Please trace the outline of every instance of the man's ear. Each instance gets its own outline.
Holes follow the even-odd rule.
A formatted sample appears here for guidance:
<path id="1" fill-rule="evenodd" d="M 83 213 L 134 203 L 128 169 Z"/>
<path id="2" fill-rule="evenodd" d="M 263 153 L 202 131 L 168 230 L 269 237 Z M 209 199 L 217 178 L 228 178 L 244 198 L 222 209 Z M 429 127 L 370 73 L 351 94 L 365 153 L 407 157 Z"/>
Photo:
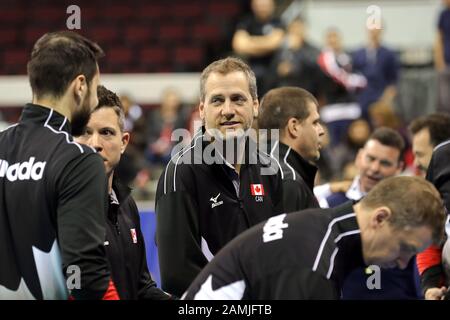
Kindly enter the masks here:
<path id="1" fill-rule="evenodd" d="M 363 148 L 360 148 L 358 151 L 358 152 L 355 158 L 355 164 L 356 168 L 360 169 L 360 165 L 363 157 L 364 156 L 364 152 Z"/>
<path id="2" fill-rule="evenodd" d="M 397 170 L 396 171 L 396 175 L 400 174 L 403 171 L 404 167 L 404 163 L 403 161 L 399 161 L 398 164 Z"/>
<path id="3" fill-rule="evenodd" d="M 205 110 L 204 102 L 202 101 L 200 101 L 199 105 L 198 109 L 199 107 L 199 115 L 201 120 L 205 120 L 205 112 L 204 108 Z"/>
<path id="4" fill-rule="evenodd" d="M 122 155 L 125 151 L 128 144 L 130 140 L 130 133 L 126 132 L 125 131 L 122 135 L 122 140 L 121 153 Z"/>
<path id="5" fill-rule="evenodd" d="M 391 209 L 385 206 L 384 206 L 376 208 L 372 213 L 370 224 L 375 228 L 379 228 L 384 226 L 390 218 L 392 214 L 392 213 Z"/>
<path id="6" fill-rule="evenodd" d="M 253 102 L 253 110 L 254 118 L 257 118 L 259 114 L 259 110 L 260 106 L 259 101 L 258 99 L 254 99 Z"/>
<path id="7" fill-rule="evenodd" d="M 84 98 L 88 90 L 88 86 L 85 75 L 78 75 L 72 82 L 71 87 L 72 85 L 74 97 L 79 105 Z"/>
<path id="8" fill-rule="evenodd" d="M 293 117 L 289 119 L 285 128 L 286 128 L 286 133 L 293 138 L 297 138 L 300 134 L 299 126 L 299 120 Z"/>

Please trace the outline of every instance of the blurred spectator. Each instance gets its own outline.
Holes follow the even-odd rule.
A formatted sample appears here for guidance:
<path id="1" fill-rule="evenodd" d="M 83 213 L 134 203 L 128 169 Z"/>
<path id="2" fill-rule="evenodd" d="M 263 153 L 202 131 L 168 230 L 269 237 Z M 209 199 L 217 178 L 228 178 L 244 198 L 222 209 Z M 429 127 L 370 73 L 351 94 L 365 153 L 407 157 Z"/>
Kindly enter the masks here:
<path id="1" fill-rule="evenodd" d="M 383 126 L 398 130 L 401 128 L 402 124 L 401 120 L 397 114 L 396 114 L 391 105 L 383 101 L 378 101 L 370 106 L 369 115 L 370 115 L 371 123 L 374 128 L 383 127 Z"/>
<path id="2" fill-rule="evenodd" d="M 321 137 L 321 141 L 320 158 L 316 162 L 318 169 L 318 173 L 315 181 L 315 185 L 319 184 L 323 184 L 332 180 L 334 177 L 336 169 L 335 168 L 335 163 L 332 150 L 330 147 L 330 137 L 328 128 L 324 124 L 322 126 L 324 133 Z"/>
<path id="3" fill-rule="evenodd" d="M 326 32 L 325 46 L 318 58 L 318 63 L 323 74 L 320 86 L 325 105 L 320 110 L 322 119 L 327 125 L 330 131 L 331 141 L 331 146 L 334 147 L 343 139 L 351 122 L 361 116 L 361 108 L 355 101 L 354 93 L 359 89 L 364 88 L 367 84 L 366 78 L 360 74 L 352 73 L 352 66 L 351 57 L 343 51 L 341 36 L 337 29 L 331 28 Z"/>
<path id="4" fill-rule="evenodd" d="M 368 41 L 367 46 L 356 51 L 352 54 L 352 58 L 354 71 L 362 73 L 366 78 L 368 82 L 366 88 L 360 91 L 356 98 L 361 107 L 363 117 L 369 120 L 369 109 L 372 104 L 380 101 L 390 108 L 392 108 L 392 103 L 397 91 L 396 86 L 399 70 L 399 65 L 395 53 L 390 49 L 382 45 L 381 40 L 382 28 L 372 28 L 368 30 Z"/>
<path id="5" fill-rule="evenodd" d="M 274 0 L 251 0 L 251 7 L 253 15 L 247 17 L 238 23 L 232 42 L 233 50 L 238 54 L 247 57 L 249 65 L 256 75 L 258 91 L 258 96 L 262 97 L 268 88 L 265 78 L 267 74 L 269 66 L 273 58 L 274 53 L 281 45 L 283 40 L 284 34 L 283 28 L 280 19 L 274 16 L 275 8 Z"/>
<path id="6" fill-rule="evenodd" d="M 305 23 L 301 17 L 297 17 L 288 25 L 286 34 L 283 43 L 274 56 L 271 65 L 270 72 L 266 77 L 269 89 L 284 86 L 295 86 L 303 88 L 310 92 L 317 97 L 318 80 L 319 72 L 316 61 L 319 54 L 319 50 L 310 44 L 306 38 L 306 27 Z"/>
<path id="7" fill-rule="evenodd" d="M 333 150 L 333 160 L 336 174 L 334 178 L 341 179 L 352 179 L 354 178 L 349 176 L 349 170 L 353 170 L 355 168 L 354 161 L 360 149 L 363 148 L 371 133 L 369 123 L 364 119 L 357 119 L 352 122 L 348 128 L 345 137 Z"/>
<path id="8" fill-rule="evenodd" d="M 184 110 L 179 92 L 172 88 L 168 88 L 163 93 L 160 108 L 151 112 L 148 122 L 148 145 L 146 151 L 146 157 L 150 164 L 154 166 L 164 166 L 170 160 L 172 149 L 176 142 L 171 139 L 173 130 L 181 128 L 185 128 L 187 123 L 186 110 Z"/>
<path id="9" fill-rule="evenodd" d="M 438 88 L 439 92 L 438 101 L 438 111 L 450 111 L 450 71 L 449 67 L 450 63 L 450 0 L 443 0 L 444 8 L 440 14 L 438 22 L 437 34 L 435 44 L 434 57 L 435 67 L 438 72 L 439 84 Z"/>

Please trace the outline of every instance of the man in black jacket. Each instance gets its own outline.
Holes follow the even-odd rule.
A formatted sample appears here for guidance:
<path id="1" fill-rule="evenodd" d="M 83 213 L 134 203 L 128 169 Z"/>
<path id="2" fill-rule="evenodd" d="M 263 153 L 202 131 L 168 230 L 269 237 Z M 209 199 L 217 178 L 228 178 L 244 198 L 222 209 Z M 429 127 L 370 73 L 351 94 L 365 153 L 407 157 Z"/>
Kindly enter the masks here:
<path id="1" fill-rule="evenodd" d="M 365 264 L 377 269 L 398 267 L 405 268 L 413 255 L 423 250 L 433 242 L 437 243 L 441 241 L 444 231 L 445 211 L 439 194 L 432 184 L 418 177 L 391 177 L 380 182 L 358 203 L 347 202 L 339 207 L 328 209 L 309 209 L 300 212 L 275 216 L 243 233 L 227 245 L 202 271 L 190 286 L 184 298 L 193 299 L 339 299 L 341 295 L 342 283 L 350 271 Z"/>
<path id="2" fill-rule="evenodd" d="M 440 244 L 432 246 L 425 251 L 418 257 L 419 269 L 421 272 L 421 282 L 426 300 L 438 300 L 450 298 L 448 290 L 450 274 L 450 257 L 449 253 L 450 249 L 450 244 L 449 240 L 450 228 L 449 220 L 447 220 L 446 231 L 447 235 L 447 239 L 444 245 Z M 425 178 L 432 183 L 438 190 L 443 200 L 448 214 L 450 207 L 450 168 L 448 164 L 450 156 L 450 139 L 437 145 L 434 149 Z"/>
<path id="3" fill-rule="evenodd" d="M 260 222 L 282 212 L 282 188 L 280 172 L 271 162 L 269 157 L 259 152 L 256 147 L 256 143 L 248 134 L 259 106 L 256 90 L 256 82 L 254 74 L 248 66 L 238 58 L 228 58 L 211 63 L 201 74 L 199 113 L 204 122 L 204 127 L 194 136 L 191 145 L 175 154 L 160 177 L 156 197 L 157 227 L 157 241 L 162 282 L 162 288 L 166 291 L 181 296 L 195 277 L 213 256 L 228 242 L 243 231 Z"/>
<path id="4" fill-rule="evenodd" d="M 286 213 L 311 208 L 318 208 L 319 204 L 313 193 L 314 184 L 317 168 L 314 163 L 320 156 L 321 138 L 324 134 L 317 108 L 319 104 L 312 94 L 303 89 L 295 87 L 283 87 L 269 90 L 261 102 L 261 111 L 258 120 L 259 129 L 279 130 L 279 141 L 275 142 L 270 154 L 272 156 L 276 156 L 276 161 L 280 166 L 282 172 L 284 207 Z"/>
<path id="5" fill-rule="evenodd" d="M 101 159 L 94 151 L 73 141 L 71 132 L 80 132 L 88 121 L 91 111 L 97 104 L 97 86 L 100 78 L 97 60 L 103 53 L 98 45 L 73 32 L 56 32 L 46 34 L 37 41 L 33 48 L 28 66 L 28 73 L 33 95 L 33 102 L 25 106 L 19 122 L 0 133 L 0 299 L 67 299 L 69 288 L 72 298 L 79 299 L 117 298 L 117 293 L 111 280 L 103 244 L 105 231 L 106 179 Z"/>
<path id="6" fill-rule="evenodd" d="M 121 103 L 116 94 L 101 86 L 97 88 L 99 103 L 92 113 L 84 133 L 76 139 L 78 142 L 87 144 L 96 150 L 102 158 L 104 163 L 108 180 L 109 206 L 106 218 L 107 224 L 105 246 L 108 260 L 113 280 L 117 288 L 121 300 L 139 299 L 170 300 L 170 295 L 157 288 L 155 283 L 152 279 L 147 267 L 144 238 L 141 231 L 139 213 L 136 205 L 130 194 L 130 189 L 120 183 L 119 179 L 114 174 L 114 170 L 117 166 L 123 153 L 127 146 L 130 139 L 130 134 L 124 131 L 124 111 Z"/>

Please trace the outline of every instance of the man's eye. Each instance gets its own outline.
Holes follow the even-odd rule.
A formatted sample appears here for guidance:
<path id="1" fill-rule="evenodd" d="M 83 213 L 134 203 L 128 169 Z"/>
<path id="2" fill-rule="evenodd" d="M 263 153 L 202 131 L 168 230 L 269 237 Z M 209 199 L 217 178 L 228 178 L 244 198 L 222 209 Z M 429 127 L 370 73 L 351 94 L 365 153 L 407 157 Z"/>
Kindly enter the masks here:
<path id="1" fill-rule="evenodd" d="M 240 105 L 244 104 L 247 100 L 248 99 L 244 96 L 240 95 L 233 95 L 231 98 L 232 101 L 237 104 Z"/>
<path id="2" fill-rule="evenodd" d="M 114 132 L 111 130 L 105 129 L 107 130 L 104 130 L 102 131 L 102 135 L 109 136 L 114 135 Z"/>

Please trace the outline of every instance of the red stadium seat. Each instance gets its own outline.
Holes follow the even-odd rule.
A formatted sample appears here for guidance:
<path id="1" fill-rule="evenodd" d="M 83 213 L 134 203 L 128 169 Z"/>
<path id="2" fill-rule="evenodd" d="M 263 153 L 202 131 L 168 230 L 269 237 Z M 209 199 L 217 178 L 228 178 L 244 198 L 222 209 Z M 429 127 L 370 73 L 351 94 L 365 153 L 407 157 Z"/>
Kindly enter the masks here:
<path id="1" fill-rule="evenodd" d="M 168 10 L 168 6 L 167 4 L 157 3 L 149 3 L 139 7 L 137 10 L 137 15 L 139 19 L 145 22 L 151 22 L 157 20 L 163 20 L 168 16 L 170 16 L 170 10 Z"/>
<path id="2" fill-rule="evenodd" d="M 227 2 L 211 1 L 209 5 L 209 13 L 213 16 L 227 17 L 230 18 L 234 17 L 238 14 L 239 14 L 241 10 L 240 6 L 238 2 L 233 2 L 231 1 Z"/>
<path id="3" fill-rule="evenodd" d="M 60 30 L 62 26 L 66 26 L 66 21 L 69 16 L 66 12 L 67 7 L 62 5 L 56 6 L 52 6 L 46 5 L 48 6 L 38 6 L 32 10 L 32 15 L 31 19 L 42 24 L 54 26 L 59 26 Z"/>
<path id="4" fill-rule="evenodd" d="M 188 29 L 187 31 L 187 26 L 183 25 L 169 24 L 165 24 L 167 25 L 161 25 L 160 28 L 159 36 L 161 41 L 168 42 L 183 42 L 188 39 L 189 33 Z"/>
<path id="5" fill-rule="evenodd" d="M 112 26 L 106 26 L 101 25 L 97 26 L 94 26 L 89 28 L 89 37 L 96 42 L 100 44 L 100 46 L 105 45 L 112 43 L 113 43 L 118 39 L 119 33 L 118 29 L 116 27 Z"/>
<path id="6" fill-rule="evenodd" d="M 107 5 L 104 9 L 102 14 L 105 19 L 106 20 L 114 22 L 126 22 L 133 18 L 133 14 L 134 10 L 130 6 L 124 5 Z"/>
<path id="7" fill-rule="evenodd" d="M 170 11 L 170 15 L 177 19 L 186 20 L 196 20 L 201 18 L 205 13 L 204 3 L 197 1 L 198 2 L 192 1 L 189 2 L 183 1 L 172 2 L 172 8 Z"/>
<path id="8" fill-rule="evenodd" d="M 1 28 L 0 31 L 0 46 L 7 46 L 16 44 L 16 43 L 18 39 L 18 33 L 17 29 L 7 28 Z"/>
<path id="9" fill-rule="evenodd" d="M 144 45 L 148 43 L 152 38 L 154 35 L 154 27 L 146 26 L 141 26 L 134 25 L 126 27 L 124 37 L 124 41 L 130 44 L 139 44 Z"/>
<path id="10" fill-rule="evenodd" d="M 0 11 L 0 24 L 10 26 L 18 25 L 24 22 L 27 18 L 27 10 L 23 7 L 13 7 L 9 8 L 2 8 Z"/>
<path id="11" fill-rule="evenodd" d="M 26 29 L 25 30 L 24 36 L 25 44 L 31 48 L 37 40 L 41 37 L 46 33 L 52 31 L 56 31 L 49 27 L 30 27 Z"/>
<path id="12" fill-rule="evenodd" d="M 221 28 L 217 25 L 216 24 L 212 24 L 200 23 L 201 24 L 197 24 L 193 27 L 193 31 L 192 34 L 194 39 L 197 39 L 203 41 L 213 42 L 222 40 L 222 32 Z"/>
<path id="13" fill-rule="evenodd" d="M 121 64 L 125 66 L 129 65 L 132 61 L 133 56 L 133 52 L 130 48 L 126 47 L 111 47 L 106 53 L 106 57 L 107 63 L 114 65 Z"/>
<path id="14" fill-rule="evenodd" d="M 168 62 L 169 57 L 168 55 L 168 51 L 165 47 L 161 46 L 146 46 L 148 47 L 144 47 L 140 50 L 139 57 L 140 62 L 144 65 L 156 65 L 165 64 L 167 60 Z"/>
<path id="15" fill-rule="evenodd" d="M 187 46 L 185 47 L 177 47 L 175 50 L 175 61 L 177 65 L 183 67 L 181 68 L 187 71 L 199 71 L 203 64 L 204 58 L 204 51 L 202 47 L 198 46 Z"/>
<path id="16" fill-rule="evenodd" d="M 28 50 L 24 49 L 9 49 L 4 51 L 3 60 L 4 67 L 6 72 L 10 74 L 27 74 L 26 67 L 27 63 L 29 60 L 29 54 Z"/>

